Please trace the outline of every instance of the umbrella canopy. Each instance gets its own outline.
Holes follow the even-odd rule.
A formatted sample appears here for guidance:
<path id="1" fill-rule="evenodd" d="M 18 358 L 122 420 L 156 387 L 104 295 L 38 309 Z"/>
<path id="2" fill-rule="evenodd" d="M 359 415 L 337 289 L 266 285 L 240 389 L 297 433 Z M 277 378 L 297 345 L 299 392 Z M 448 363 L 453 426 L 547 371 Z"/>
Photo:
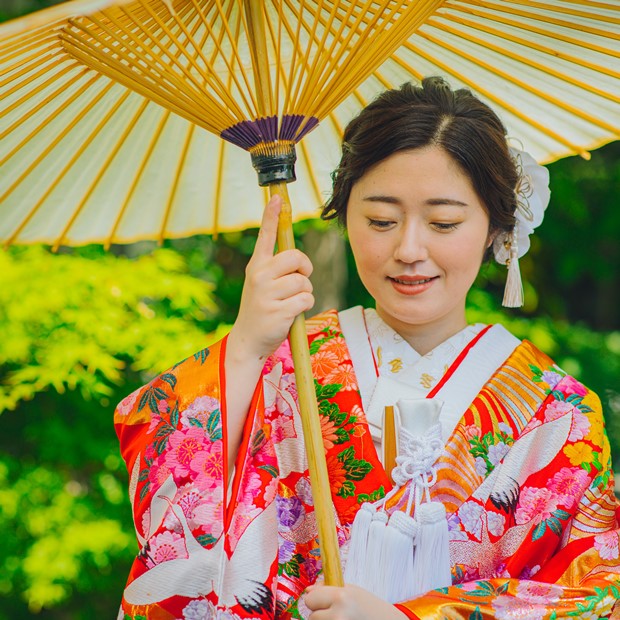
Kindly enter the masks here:
<path id="1" fill-rule="evenodd" d="M 76 0 L 0 26 L 0 241 L 6 244 L 44 242 L 52 244 L 117 243 L 237 229 L 258 224 L 264 197 L 244 151 L 267 135 L 298 142 L 297 183 L 290 185 L 295 218 L 315 216 L 330 187 L 329 171 L 337 164 L 339 138 L 346 120 L 383 88 L 432 74 L 447 75 L 454 86 L 468 86 L 497 110 L 513 136 L 541 162 L 589 150 L 620 136 L 620 5 L 614 0 L 428 0 L 416 3 L 372 0 L 350 2 L 269 0 L 258 4 L 264 8 L 264 36 L 269 68 L 262 95 L 257 89 L 248 34 L 250 27 L 242 0 Z M 256 119 L 273 119 L 261 125 Z"/>

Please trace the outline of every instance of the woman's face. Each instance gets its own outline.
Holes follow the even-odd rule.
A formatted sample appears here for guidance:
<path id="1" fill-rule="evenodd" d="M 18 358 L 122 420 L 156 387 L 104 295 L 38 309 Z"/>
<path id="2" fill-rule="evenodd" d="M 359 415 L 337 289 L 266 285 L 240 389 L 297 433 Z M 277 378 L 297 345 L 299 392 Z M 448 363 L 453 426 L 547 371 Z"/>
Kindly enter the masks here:
<path id="1" fill-rule="evenodd" d="M 490 245 L 489 218 L 468 177 L 444 150 L 434 146 L 395 153 L 368 170 L 352 187 L 347 210 L 347 230 L 359 274 L 363 283 L 376 302 L 377 313 L 404 338 L 431 332 L 438 344 L 465 326 L 465 298 L 478 273 L 486 248 Z"/>

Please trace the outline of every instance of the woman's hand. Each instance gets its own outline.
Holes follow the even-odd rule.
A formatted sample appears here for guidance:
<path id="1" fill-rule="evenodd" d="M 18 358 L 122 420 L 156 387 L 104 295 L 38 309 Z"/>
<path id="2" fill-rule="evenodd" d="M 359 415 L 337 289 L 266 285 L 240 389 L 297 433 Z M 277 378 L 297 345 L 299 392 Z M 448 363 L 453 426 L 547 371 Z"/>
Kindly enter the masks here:
<path id="1" fill-rule="evenodd" d="M 408 617 L 389 603 L 375 596 L 366 590 L 357 586 L 349 585 L 341 587 L 319 585 L 308 588 L 304 600 L 307 607 L 312 611 L 309 620 L 402 620 Z"/>
<path id="2" fill-rule="evenodd" d="M 263 360 L 275 351 L 285 339 L 294 319 L 297 315 L 310 309 L 315 304 L 309 277 L 312 271 L 312 265 L 308 257 L 299 250 L 286 250 L 275 255 L 273 253 L 277 237 L 278 217 L 281 208 L 282 200 L 277 194 L 266 205 L 261 226 L 253 254 L 246 268 L 246 276 L 238 315 L 229 337 L 229 344 L 238 348 L 243 355 Z"/>
<path id="3" fill-rule="evenodd" d="M 246 268 L 246 276 L 238 316 L 228 336 L 225 358 L 226 384 L 226 413 L 228 460 L 228 474 L 232 471 L 251 399 L 267 357 L 273 353 L 285 339 L 295 317 L 302 312 L 309 310 L 315 304 L 309 277 L 312 271 L 312 265 L 308 257 L 298 250 L 287 250 L 275 255 L 273 253 L 277 237 L 278 219 L 282 202 L 281 197 L 276 195 L 266 205 L 260 230 L 253 254 Z"/>

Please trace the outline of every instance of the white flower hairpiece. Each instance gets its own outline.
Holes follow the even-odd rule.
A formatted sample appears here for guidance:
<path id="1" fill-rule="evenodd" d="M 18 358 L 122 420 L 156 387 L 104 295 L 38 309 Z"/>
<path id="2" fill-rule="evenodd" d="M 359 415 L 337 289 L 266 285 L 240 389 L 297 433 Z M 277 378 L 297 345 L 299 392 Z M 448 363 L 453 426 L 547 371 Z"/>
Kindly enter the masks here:
<path id="1" fill-rule="evenodd" d="M 539 165 L 529 153 L 510 147 L 509 149 L 519 173 L 519 178 L 515 190 L 517 205 L 515 213 L 516 222 L 513 231 L 498 234 L 493 243 L 493 250 L 496 262 L 509 266 L 503 305 L 509 307 L 520 307 L 523 303 L 523 290 L 518 263 L 518 259 L 526 254 L 530 246 L 529 236 L 541 224 L 550 198 L 549 179 L 549 171 L 543 166 Z"/>

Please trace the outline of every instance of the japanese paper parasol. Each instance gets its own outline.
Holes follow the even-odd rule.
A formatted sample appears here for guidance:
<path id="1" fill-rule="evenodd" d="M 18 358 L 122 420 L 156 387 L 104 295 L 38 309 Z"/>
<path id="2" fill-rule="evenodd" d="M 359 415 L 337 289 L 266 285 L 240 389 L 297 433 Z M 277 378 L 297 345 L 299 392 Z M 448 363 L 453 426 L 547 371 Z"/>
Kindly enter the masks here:
<path id="1" fill-rule="evenodd" d="M 261 184 L 285 197 L 278 241 L 279 249 L 292 247 L 291 212 L 286 183 L 294 179 L 295 144 L 299 144 L 298 174 L 309 204 L 328 186 L 326 149 L 335 154 L 341 127 L 351 113 L 381 89 L 422 75 L 445 74 L 454 86 L 467 85 L 499 112 L 509 130 L 540 162 L 588 150 L 617 138 L 620 113 L 620 7 L 616 0 L 146 0 L 76 0 L 0 26 L 0 239 L 4 244 L 42 242 L 54 244 L 113 243 L 239 228 L 259 221 L 262 200 L 246 177 L 248 150 Z M 335 529 L 303 319 L 299 316 L 290 332 L 327 584 L 341 584 Z"/>

